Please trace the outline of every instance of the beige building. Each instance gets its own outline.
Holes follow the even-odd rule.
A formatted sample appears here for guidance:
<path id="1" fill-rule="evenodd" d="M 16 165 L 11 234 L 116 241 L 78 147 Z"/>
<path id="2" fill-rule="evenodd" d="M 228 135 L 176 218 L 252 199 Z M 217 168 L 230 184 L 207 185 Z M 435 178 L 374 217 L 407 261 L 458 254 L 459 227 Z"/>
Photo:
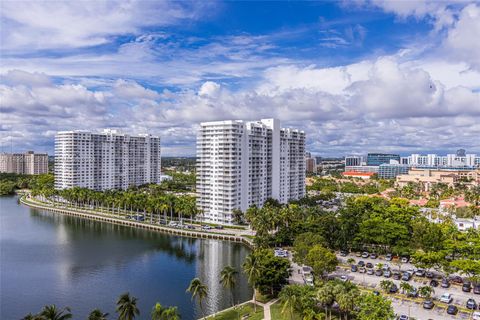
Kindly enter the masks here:
<path id="1" fill-rule="evenodd" d="M 29 151 L 25 153 L 4 153 L 0 154 L 0 172 L 3 173 L 30 174 L 41 174 L 48 173 L 48 154 L 37 154 L 32 151 Z"/>
<path id="2" fill-rule="evenodd" d="M 399 187 L 403 187 L 410 183 L 420 183 L 423 187 L 423 191 L 429 191 L 432 185 L 440 183 L 446 184 L 451 187 L 454 187 L 455 183 L 464 182 L 473 185 L 480 185 L 480 169 L 463 170 L 445 169 L 431 169 L 411 168 L 408 174 L 398 175 L 396 178 L 396 183 Z"/>

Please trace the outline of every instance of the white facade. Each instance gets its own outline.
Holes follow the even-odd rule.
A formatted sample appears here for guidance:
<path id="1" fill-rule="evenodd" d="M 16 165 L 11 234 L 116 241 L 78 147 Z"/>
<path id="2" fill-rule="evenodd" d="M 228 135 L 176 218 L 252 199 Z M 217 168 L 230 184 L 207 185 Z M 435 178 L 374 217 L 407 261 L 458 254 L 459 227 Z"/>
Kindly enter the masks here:
<path id="1" fill-rule="evenodd" d="M 42 153 L 34 153 L 33 151 L 29 151 L 25 153 L 12 153 L 14 154 L 4 153 L 0 154 L 0 172 L 5 173 L 28 174 L 35 175 L 48 173 L 48 154 Z"/>
<path id="2" fill-rule="evenodd" d="M 259 121 L 247 122 L 237 120 L 202 123 L 197 140 L 197 205 L 206 221 L 232 224 L 232 211 L 237 208 L 245 212 L 252 204 L 261 207 L 268 198 L 274 198 L 285 204 L 288 200 L 302 198 L 305 194 L 305 134 L 297 130 L 280 128 L 280 121 L 273 119 L 263 119 Z"/>
<path id="3" fill-rule="evenodd" d="M 87 131 L 70 131 L 58 132 L 55 138 L 55 188 L 62 189 L 77 187 L 82 187 L 97 190 L 120 189 L 124 190 L 131 186 L 136 186 L 149 183 L 159 183 L 161 179 L 161 165 L 160 138 L 149 135 L 143 135 L 133 136 L 120 133 L 114 130 L 105 130 L 100 133 L 94 133 Z"/>
<path id="4" fill-rule="evenodd" d="M 464 156 L 460 156 L 456 154 L 448 154 L 445 156 L 440 156 L 436 154 L 421 155 L 419 154 L 413 154 L 407 157 L 402 159 L 402 162 L 402 163 L 411 165 L 412 166 L 430 166 L 434 167 L 438 166 L 443 167 L 454 167 L 465 166 L 469 167 L 480 166 L 480 157 L 475 154 L 465 154 Z M 406 159 L 404 162 L 403 159 Z"/>

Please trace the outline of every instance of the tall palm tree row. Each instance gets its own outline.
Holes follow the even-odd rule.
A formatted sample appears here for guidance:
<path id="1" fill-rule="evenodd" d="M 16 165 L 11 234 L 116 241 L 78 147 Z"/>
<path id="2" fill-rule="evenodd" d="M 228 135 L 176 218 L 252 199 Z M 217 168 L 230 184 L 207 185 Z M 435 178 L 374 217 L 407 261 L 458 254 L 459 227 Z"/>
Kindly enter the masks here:
<path id="1" fill-rule="evenodd" d="M 159 190 L 153 186 L 149 186 L 144 188 L 132 188 L 125 191 L 114 190 L 98 191 L 77 187 L 61 190 L 56 190 L 52 188 L 43 188 L 34 190 L 31 194 L 42 200 L 46 200 L 55 203 L 59 202 L 64 205 L 66 201 L 72 207 L 79 208 L 94 209 L 102 212 L 111 213 L 117 215 L 125 215 L 138 214 L 143 215 L 145 220 L 151 223 L 160 222 L 160 216 L 162 213 L 167 221 L 167 211 L 172 221 L 174 219 L 181 220 L 185 217 L 193 221 L 198 214 L 196 203 L 196 197 L 189 194 L 177 194 L 163 190 Z"/>
<path id="2" fill-rule="evenodd" d="M 118 315 L 117 320 L 133 320 L 139 316 L 140 312 L 137 306 L 138 299 L 125 292 L 118 298 L 117 303 L 116 312 Z M 65 320 L 72 319 L 73 316 L 69 307 L 61 309 L 58 308 L 54 305 L 47 305 L 37 314 L 30 313 L 21 319 L 24 320 Z M 151 312 L 151 320 L 180 320 L 181 317 L 178 311 L 177 307 L 164 307 L 159 303 L 157 301 Z M 103 312 L 99 309 L 95 309 L 90 312 L 86 320 L 108 320 L 109 314 Z"/>

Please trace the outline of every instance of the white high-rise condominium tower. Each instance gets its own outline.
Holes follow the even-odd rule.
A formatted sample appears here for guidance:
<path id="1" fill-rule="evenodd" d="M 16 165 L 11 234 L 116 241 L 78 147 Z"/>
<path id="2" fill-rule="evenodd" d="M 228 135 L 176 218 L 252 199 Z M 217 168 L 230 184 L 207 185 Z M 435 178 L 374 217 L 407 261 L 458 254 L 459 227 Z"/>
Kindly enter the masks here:
<path id="1" fill-rule="evenodd" d="M 282 203 L 286 203 L 290 200 L 302 198 L 305 194 L 305 132 L 294 129 L 284 129 L 280 127 L 280 121 L 273 119 L 263 119 L 259 121 L 247 122 L 239 120 L 222 121 L 201 123 L 201 127 L 197 140 L 197 207 L 201 210 L 204 220 L 211 222 L 231 224 L 233 220 L 232 211 L 237 208 L 245 212 L 252 204 L 261 207 L 268 198 L 273 198 Z"/>
<path id="2" fill-rule="evenodd" d="M 82 187 L 96 190 L 119 189 L 126 189 L 131 186 L 136 186 L 149 183 L 159 183 L 161 174 L 161 163 L 160 138 L 146 134 L 134 136 L 120 133 L 115 130 L 105 130 L 100 133 L 94 133 L 87 131 L 68 131 L 58 132 L 55 138 L 55 188 L 62 189 L 77 187 Z"/>

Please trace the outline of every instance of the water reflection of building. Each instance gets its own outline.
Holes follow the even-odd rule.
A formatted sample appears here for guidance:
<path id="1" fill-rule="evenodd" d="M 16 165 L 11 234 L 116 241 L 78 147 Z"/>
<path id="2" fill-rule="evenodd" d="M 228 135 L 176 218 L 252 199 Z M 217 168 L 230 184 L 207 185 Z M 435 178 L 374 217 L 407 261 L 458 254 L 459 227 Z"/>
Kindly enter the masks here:
<path id="1" fill-rule="evenodd" d="M 196 268 L 196 276 L 200 278 L 203 283 L 208 287 L 208 296 L 205 301 L 205 311 L 209 314 L 231 306 L 231 293 L 224 289 L 220 281 L 220 274 L 222 269 L 228 265 L 232 266 L 239 272 L 233 298 L 236 303 L 250 299 L 252 292 L 248 285 L 246 278 L 241 270 L 241 266 L 246 256 L 249 252 L 247 248 L 240 244 L 236 244 L 215 240 L 208 239 L 199 242 L 199 257 Z"/>

